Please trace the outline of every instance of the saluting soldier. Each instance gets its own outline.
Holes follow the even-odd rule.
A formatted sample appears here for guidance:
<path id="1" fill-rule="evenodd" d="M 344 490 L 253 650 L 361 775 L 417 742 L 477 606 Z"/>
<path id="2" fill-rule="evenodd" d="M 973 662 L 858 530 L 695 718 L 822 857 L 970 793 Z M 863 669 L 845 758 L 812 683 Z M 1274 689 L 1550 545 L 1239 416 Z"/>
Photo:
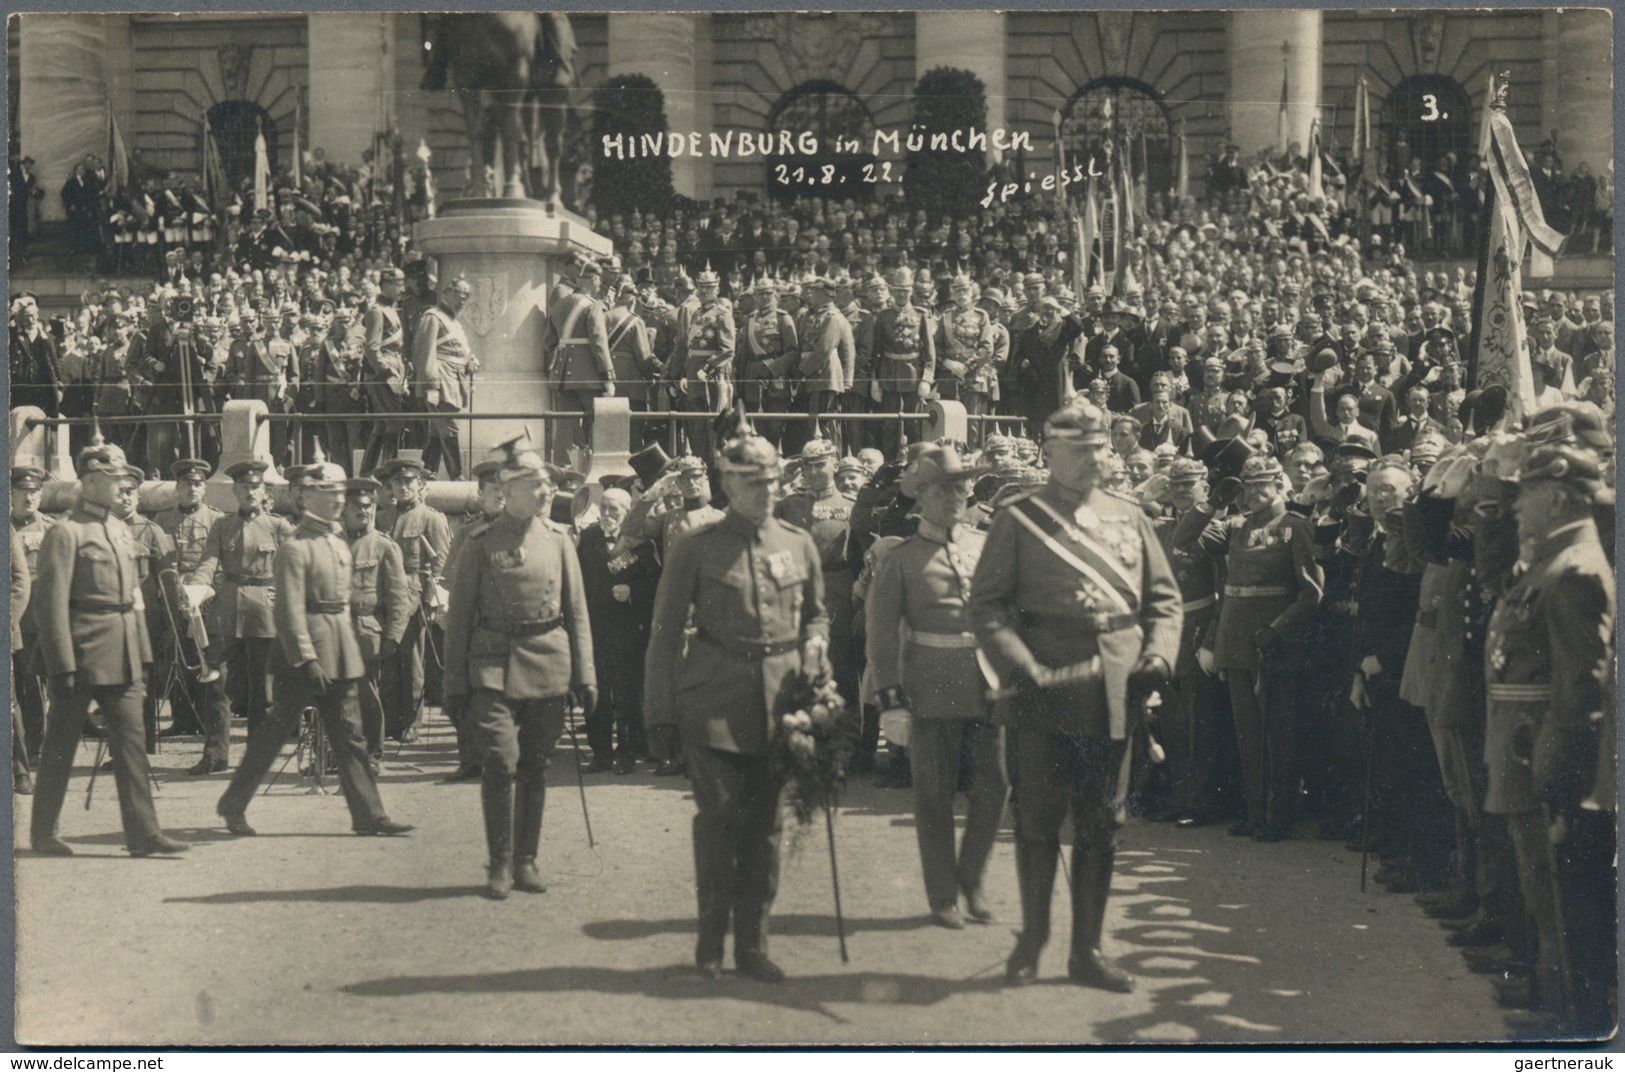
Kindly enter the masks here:
<path id="1" fill-rule="evenodd" d="M 370 475 L 379 463 L 394 459 L 405 424 L 390 417 L 405 410 L 410 392 L 410 379 L 403 353 L 405 336 L 401 311 L 396 306 L 406 276 L 399 268 L 386 268 L 381 271 L 378 298 L 365 313 L 362 352 L 367 397 L 371 410 L 378 418 L 372 425 L 361 472 Z"/>
<path id="2" fill-rule="evenodd" d="M 170 469 L 175 481 L 176 505 L 156 514 L 153 520 L 174 544 L 175 554 L 174 568 L 181 579 L 190 576 L 201 560 L 209 532 L 214 523 L 224 516 L 222 512 L 204 502 L 206 482 L 212 471 L 208 462 L 197 459 L 181 459 Z M 202 734 L 204 730 L 201 718 L 206 695 L 203 686 L 192 675 L 184 675 L 181 686 L 170 696 L 171 724 L 159 736 Z M 174 635 L 166 628 L 161 634 L 160 660 L 178 659 Z M 183 697 L 186 702 L 184 712 L 176 701 Z"/>
<path id="3" fill-rule="evenodd" d="M 879 313 L 876 323 L 872 374 L 881 391 L 880 412 L 916 412 L 920 401 L 930 394 L 936 375 L 936 357 L 934 340 L 927 312 L 913 304 L 914 273 L 905 266 L 896 270 L 889 281 L 894 306 Z M 882 428 L 881 448 L 888 461 L 896 461 L 905 433 L 900 420 L 895 426 L 888 421 Z"/>
<path id="4" fill-rule="evenodd" d="M 1232 834 L 1267 841 L 1286 840 L 1296 819 L 1297 777 L 1292 752 L 1298 678 L 1308 630 L 1323 592 L 1323 572 L 1315 557 L 1313 525 L 1307 519 L 1286 510 L 1284 471 L 1272 456 L 1255 456 L 1244 462 L 1240 478 L 1223 477 L 1208 503 L 1193 504 L 1176 525 L 1170 541 L 1177 550 L 1225 557 L 1226 577 L 1215 636 L 1214 668 L 1224 672 L 1230 693 L 1248 813 L 1229 829 Z M 1239 492 L 1241 513 L 1212 526 L 1215 508 Z"/>
<path id="5" fill-rule="evenodd" d="M 27 767 L 37 766 L 45 728 L 45 692 L 43 685 L 45 670 L 41 657 L 38 628 L 31 611 L 25 610 L 19 621 L 13 621 L 21 630 L 22 653 L 13 660 L 14 694 L 21 712 Z M 33 466 L 15 466 L 11 472 L 10 522 L 12 534 L 25 556 L 29 575 L 36 583 L 39 576 L 39 555 L 45 536 L 57 520 L 40 511 L 47 472 Z"/>
<path id="6" fill-rule="evenodd" d="M 246 809 L 307 708 L 316 710 L 337 760 L 339 777 L 355 832 L 359 835 L 399 835 L 414 827 L 391 820 L 384 810 L 369 763 L 357 693 L 367 668 L 351 616 L 351 551 L 340 533 L 340 518 L 348 483 L 340 466 L 325 462 L 305 467 L 300 495 L 302 511 L 298 528 L 278 546 L 274 554 L 276 646 L 271 659 L 277 681 L 275 714 L 251 729 L 244 757 L 216 807 L 230 834 L 252 837 L 256 832 L 246 821 Z"/>
<path id="7" fill-rule="evenodd" d="M 438 585 L 448 561 L 450 546 L 450 525 L 445 515 L 425 502 L 427 471 L 424 464 L 399 457 L 378 470 L 375 476 L 386 484 L 396 502 L 383 529 L 400 549 L 412 611 L 398 650 L 392 659 L 385 660 L 382 678 L 388 737 L 407 743 L 415 743 L 422 714 L 425 674 L 424 668 L 431 614 L 438 610 Z"/>
<path id="8" fill-rule="evenodd" d="M 1178 649 L 1183 617 L 1179 588 L 1159 542 L 1138 501 L 1113 494 L 1101 487 L 1109 452 L 1108 414 L 1089 402 L 1076 402 L 1052 414 L 1043 427 L 1050 468 L 1049 482 L 1036 492 L 1014 498 L 994 516 L 971 586 L 969 617 L 995 676 L 1017 692 L 1000 714 L 1014 732 L 1017 872 L 1021 890 L 1023 928 L 1007 964 L 1006 982 L 1020 987 L 1036 981 L 1040 954 L 1049 937 L 1050 908 L 1062 825 L 1070 811 L 1074 830 L 1071 879 L 1073 921 L 1068 977 L 1083 986 L 1130 991 L 1134 979 L 1102 953 L 1100 944 L 1115 852 L 1118 787 L 1127 743 L 1147 696 L 1167 683 Z"/>
<path id="9" fill-rule="evenodd" d="M 459 278 L 448 283 L 442 289 L 439 303 L 422 314 L 412 345 L 412 364 L 423 402 L 429 411 L 449 415 L 427 422 L 428 439 L 423 455 L 424 468 L 431 474 L 437 472 L 443 460 L 450 479 L 460 480 L 462 463 L 455 415 L 470 409 L 473 400 L 474 377 L 480 366 L 458 316 L 472 294 L 472 287 L 465 279 Z"/>
<path id="10" fill-rule="evenodd" d="M 569 536 L 542 516 L 552 500 L 557 476 L 534 451 L 522 446 L 523 435 L 503 445 L 508 455 L 499 473 L 504 489 L 503 513 L 487 527 L 471 534 L 460 554 L 452 584 L 447 622 L 446 695 L 466 698 L 481 765 L 481 798 L 489 857 L 487 896 L 505 899 L 513 887 L 538 894 L 547 890 L 536 865 L 546 792 L 545 767 L 564 728 L 571 693 L 590 711 L 596 706 L 597 693 L 590 625 L 579 563 Z"/>
<path id="11" fill-rule="evenodd" d="M 810 533 L 819 549 L 825 605 L 829 615 L 829 655 L 832 676 L 849 706 L 856 711 L 858 700 L 853 650 L 853 584 L 856 577 L 850 564 L 851 519 L 855 498 L 840 491 L 833 480 L 839 454 L 834 443 L 821 437 L 808 440 L 800 453 L 802 490 L 783 497 L 775 509 L 776 516 Z"/>
<path id="12" fill-rule="evenodd" d="M 264 484 L 265 462 L 250 458 L 227 469 L 238 504 L 237 512 L 213 523 L 196 568 L 184 578 L 186 583 L 214 590 L 207 604 L 206 623 L 210 639 L 209 664 L 219 672 L 219 677 L 207 685 L 204 714 L 205 744 L 202 759 L 187 772 L 196 777 L 228 769 L 232 694 L 228 690 L 233 660 L 239 658 L 245 678 L 249 733 L 269 716 L 271 691 L 270 657 L 277 629 L 273 614 L 274 557 L 279 544 L 294 531 L 288 520 L 267 511 L 267 494 Z"/>
<path id="13" fill-rule="evenodd" d="M 137 497 L 139 483 L 119 446 L 97 443 L 79 454 L 80 494 L 74 512 L 47 532 L 39 553 L 39 573 L 30 599 L 51 691 L 51 711 L 40 759 L 30 834 L 33 850 L 51 855 L 72 856 L 73 850 L 57 836 L 58 822 L 74 758 L 91 703 L 101 710 L 112 760 L 127 850 L 134 856 L 182 852 L 190 846 L 162 834 L 153 803 L 148 762 L 143 747 L 142 708 L 145 663 L 152 661 L 139 584 L 138 549 L 119 513 L 122 503 Z"/>
<path id="14" fill-rule="evenodd" d="M 669 556 L 678 541 L 691 533 L 721 520 L 724 511 L 710 505 L 711 493 L 710 479 L 704 461 L 691 454 L 683 454 L 669 463 L 667 472 L 639 496 L 632 506 L 611 552 L 612 558 L 626 553 L 645 540 L 655 541 L 658 556 Z M 668 505 L 668 498 L 678 498 L 677 505 Z"/>
<path id="15" fill-rule="evenodd" d="M 352 560 L 351 614 L 365 665 L 365 674 L 359 685 L 359 707 L 370 763 L 375 777 L 381 767 L 385 721 L 381 690 L 382 666 L 395 658 L 414 608 L 399 546 L 375 528 L 378 481 L 359 477 L 347 484 L 342 521 Z"/>
<path id="16" fill-rule="evenodd" d="M 1603 487 L 1597 456 L 1589 450 L 1565 444 L 1537 447 L 1520 469 L 1515 507 L 1522 568 L 1493 611 L 1486 647 L 1487 716 L 1485 758 L 1489 773 L 1485 811 L 1505 817 L 1511 832 L 1525 908 L 1535 922 L 1539 947 L 1533 984 L 1536 1006 L 1554 1017 L 1563 1033 L 1606 1033 L 1612 1023 L 1608 995 L 1615 978 L 1615 944 L 1598 924 L 1612 927 L 1614 831 L 1611 812 L 1580 807 L 1594 787 L 1604 713 L 1613 705 L 1615 583 L 1592 517 L 1592 499 Z"/>
<path id="17" fill-rule="evenodd" d="M 683 306 L 678 311 L 675 348 L 669 374 L 678 377 L 685 396 L 684 408 L 691 412 L 719 413 L 731 403 L 733 368 L 736 346 L 736 331 L 732 307 L 720 299 L 720 279 L 708 266 L 695 277 L 697 307 Z M 700 457 L 709 460 L 714 452 L 710 422 L 696 422 L 693 435 Z"/>
<path id="18" fill-rule="evenodd" d="M 824 666 L 828 635 L 821 556 L 811 535 L 771 515 L 782 470 L 777 450 L 764 438 L 747 433 L 730 442 L 721 455 L 723 485 L 729 504 L 725 518 L 680 540 L 671 548 L 657 594 L 646 664 L 645 727 L 652 745 L 668 755 L 683 746 L 698 809 L 694 824 L 698 926 L 696 962 L 702 975 L 719 977 L 730 918 L 733 926 L 735 963 L 740 973 L 765 982 L 782 982 L 785 973 L 768 957 L 768 916 L 778 884 L 782 781 L 769 750 L 780 698 L 800 672 L 815 676 Z M 694 634 L 685 646 L 685 631 L 692 615 Z"/>
<path id="19" fill-rule="evenodd" d="M 916 501 L 921 517 L 918 531 L 881 557 L 866 599 L 868 653 L 880 709 L 909 716 L 908 745 L 913 783 L 916 831 L 928 903 L 934 922 L 950 929 L 962 929 L 961 893 L 971 920 L 986 924 L 994 919 L 981 887 L 1008 793 L 1002 738 L 990 715 L 966 607 L 985 536 L 964 524 L 972 481 L 986 470 L 966 467 L 952 446 L 925 446 L 902 474 L 902 492 Z M 961 755 L 970 756 L 969 806 L 962 846 L 955 852 L 953 795 L 960 781 Z"/>
<path id="20" fill-rule="evenodd" d="M 543 341 L 544 367 L 555 389 L 568 406 L 585 414 L 579 422 L 573 419 L 564 423 L 557 438 L 556 458 L 568 466 L 571 445 L 591 446 L 593 398 L 615 395 L 616 373 L 610 354 L 605 308 L 597 298 L 603 271 L 597 263 L 588 261 L 579 268 L 572 293 L 548 309 Z"/>

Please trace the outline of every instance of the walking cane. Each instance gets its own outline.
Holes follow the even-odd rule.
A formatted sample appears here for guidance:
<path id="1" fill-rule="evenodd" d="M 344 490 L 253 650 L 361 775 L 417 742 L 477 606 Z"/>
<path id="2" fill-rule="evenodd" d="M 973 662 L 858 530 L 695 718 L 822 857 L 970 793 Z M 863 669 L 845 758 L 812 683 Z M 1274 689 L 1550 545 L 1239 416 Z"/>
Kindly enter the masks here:
<path id="1" fill-rule="evenodd" d="M 583 759 L 576 727 L 576 714 L 581 713 L 585 717 L 584 708 L 572 702 L 567 709 L 572 745 L 575 753 L 578 784 L 589 848 L 594 850 L 595 844 L 591 826 L 582 768 Z"/>
<path id="2" fill-rule="evenodd" d="M 832 873 L 832 881 L 839 947 L 842 963 L 849 963 L 841 898 L 833 821 L 833 806 L 827 802 L 824 807 Z"/>
<path id="3" fill-rule="evenodd" d="M 1372 806 L 1372 789 L 1374 762 L 1375 710 L 1370 707 L 1368 698 L 1367 715 L 1366 753 L 1364 794 L 1361 821 L 1361 847 L 1360 892 L 1365 892 L 1366 887 L 1369 851 L 1370 818 Z"/>
<path id="4" fill-rule="evenodd" d="M 90 810 L 96 781 L 101 765 L 106 746 L 106 739 L 104 737 L 98 740 L 97 752 L 92 767 L 92 774 L 87 789 L 85 801 L 85 810 Z"/>
<path id="5" fill-rule="evenodd" d="M 1564 925 L 1563 902 L 1556 850 L 1551 840 L 1552 813 L 1550 805 L 1543 805 L 1541 840 L 1544 852 L 1551 898 L 1550 912 L 1555 917 L 1552 931 L 1556 948 L 1553 952 L 1557 960 L 1557 984 L 1558 1016 L 1564 1026 L 1574 1025 L 1576 1009 L 1570 965 L 1568 938 Z M 1536 978 L 1536 991 L 1540 990 L 1538 972 Z"/>

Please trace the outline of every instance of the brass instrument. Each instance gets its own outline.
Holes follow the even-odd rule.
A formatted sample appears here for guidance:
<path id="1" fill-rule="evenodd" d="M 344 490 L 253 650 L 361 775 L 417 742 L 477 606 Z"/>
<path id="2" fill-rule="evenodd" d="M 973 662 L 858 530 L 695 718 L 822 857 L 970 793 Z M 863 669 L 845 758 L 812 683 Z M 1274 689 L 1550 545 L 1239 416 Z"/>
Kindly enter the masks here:
<path id="1" fill-rule="evenodd" d="M 172 632 L 176 639 L 176 657 L 181 666 L 196 677 L 199 683 L 207 684 L 219 680 L 219 672 L 208 665 L 206 658 L 208 635 L 201 613 L 190 601 L 175 569 L 167 568 L 160 572 L 159 581 L 164 607 Z"/>

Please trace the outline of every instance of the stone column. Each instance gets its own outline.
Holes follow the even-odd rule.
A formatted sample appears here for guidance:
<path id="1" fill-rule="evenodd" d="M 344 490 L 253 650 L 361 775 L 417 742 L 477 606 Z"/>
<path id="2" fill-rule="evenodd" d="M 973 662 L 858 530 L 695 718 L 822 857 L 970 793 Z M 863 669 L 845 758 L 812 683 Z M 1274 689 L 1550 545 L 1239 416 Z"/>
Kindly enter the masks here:
<path id="1" fill-rule="evenodd" d="M 305 149 L 323 148 L 328 160 L 345 165 L 360 164 L 362 152 L 371 146 L 381 113 L 383 95 L 395 90 L 394 32 L 389 13 L 356 14 L 329 12 L 308 15 L 308 122 L 309 144 Z"/>
<path id="2" fill-rule="evenodd" d="M 1567 173 L 1582 161 L 1589 163 L 1593 175 L 1602 173 L 1613 154 L 1612 20 L 1605 10 L 1567 9 L 1549 14 L 1557 20 L 1556 106 L 1549 125 L 1557 129 L 1559 147 Z"/>
<path id="3" fill-rule="evenodd" d="M 99 14 L 61 14 L 27 13 L 20 16 L 19 55 L 21 81 L 19 100 L 21 152 L 36 159 L 40 187 L 44 192 L 40 213 L 46 221 L 66 218 L 59 193 L 75 164 L 89 152 L 106 157 L 109 96 L 104 63 L 108 45 L 108 25 L 115 16 Z M 120 129 L 128 146 L 131 132 L 127 127 Z"/>
<path id="4" fill-rule="evenodd" d="M 1007 113 L 1006 18 L 1002 11 L 922 11 L 915 14 L 915 80 L 936 67 L 944 66 L 970 71 L 983 81 L 987 99 L 987 129 L 991 131 L 1005 126 Z"/>
<path id="5" fill-rule="evenodd" d="M 1322 13 L 1318 10 L 1235 10 L 1229 16 L 1228 49 L 1230 88 L 1231 139 L 1247 157 L 1264 148 L 1274 149 L 1278 143 L 1278 123 L 1283 67 L 1283 45 L 1288 87 L 1288 141 L 1298 143 L 1300 153 L 1307 150 L 1310 128 L 1320 101 L 1322 81 Z"/>
<path id="6" fill-rule="evenodd" d="M 679 132 L 697 131 L 706 134 L 713 128 L 711 102 L 700 98 L 696 58 L 708 30 L 709 15 L 635 13 L 608 15 L 607 77 L 639 73 L 652 79 L 663 92 L 665 110 L 670 129 Z M 707 177 L 701 161 L 687 155 L 671 160 L 675 193 L 690 197 L 701 197 L 700 187 Z"/>
<path id="7" fill-rule="evenodd" d="M 571 252 L 584 252 L 598 259 L 612 252 L 612 242 L 592 231 L 576 214 L 537 201 L 514 199 L 463 199 L 447 202 L 438 218 L 414 224 L 414 245 L 438 261 L 438 277 L 443 283 L 462 276 L 474 291 L 460 318 L 481 368 L 475 377 L 474 410 L 483 413 L 539 413 L 553 408 L 544 370 L 542 345 L 547 296 Z M 474 459 L 523 430 L 524 421 L 481 420 L 458 428 L 465 448 L 472 446 Z M 540 421 L 530 421 L 531 431 L 540 440 L 544 435 Z"/>

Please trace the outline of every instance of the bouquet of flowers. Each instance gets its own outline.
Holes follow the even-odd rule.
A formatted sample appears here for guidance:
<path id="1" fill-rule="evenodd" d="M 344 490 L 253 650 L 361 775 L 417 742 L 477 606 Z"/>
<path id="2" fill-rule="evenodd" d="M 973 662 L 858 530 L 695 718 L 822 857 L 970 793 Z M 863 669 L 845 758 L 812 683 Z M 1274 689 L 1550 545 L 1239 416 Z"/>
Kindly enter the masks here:
<path id="1" fill-rule="evenodd" d="M 788 696 L 778 720 L 773 746 L 774 766 L 789 787 L 788 795 L 799 824 L 808 825 L 816 814 L 835 805 L 842 784 L 846 762 L 855 749 L 857 733 L 846 716 L 846 706 L 832 679 L 803 679 Z"/>

